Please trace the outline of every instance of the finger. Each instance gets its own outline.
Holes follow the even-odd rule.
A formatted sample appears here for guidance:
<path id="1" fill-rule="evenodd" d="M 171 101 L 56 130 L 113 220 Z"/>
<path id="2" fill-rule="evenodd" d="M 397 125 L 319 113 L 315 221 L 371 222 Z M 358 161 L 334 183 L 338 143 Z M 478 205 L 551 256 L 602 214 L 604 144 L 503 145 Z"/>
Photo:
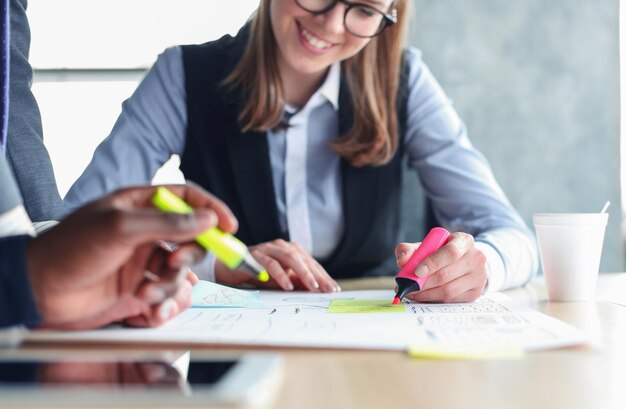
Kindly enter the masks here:
<path id="1" fill-rule="evenodd" d="M 169 272 L 166 274 L 161 274 L 160 281 L 153 283 L 149 283 L 145 285 L 145 291 L 143 288 L 138 291 L 138 297 L 145 300 L 147 302 L 152 305 L 163 301 L 168 298 L 172 297 L 178 291 L 180 287 L 186 283 L 187 268 L 184 267 L 174 272 Z M 144 298 L 144 294 L 147 296 Z"/>
<path id="2" fill-rule="evenodd" d="M 119 294 L 134 294 L 142 283 L 153 278 L 145 276 L 147 275 L 153 274 L 146 269 L 146 267 L 149 263 L 149 261 L 155 257 L 164 257 L 160 249 L 158 250 L 159 246 L 151 243 L 138 247 L 130 259 L 121 268 L 119 272 L 119 280 L 118 282 Z"/>
<path id="3" fill-rule="evenodd" d="M 401 243 L 396 246 L 395 251 L 396 260 L 398 267 L 402 267 L 409 260 L 411 256 L 419 246 L 421 242 L 415 243 Z"/>
<path id="4" fill-rule="evenodd" d="M 267 269 L 270 278 L 276 281 L 283 290 L 292 291 L 294 287 L 287 273 L 283 268 L 280 262 L 271 256 L 264 253 L 270 246 L 265 246 L 263 247 L 258 247 L 254 249 L 251 249 L 251 253 L 256 260 Z"/>
<path id="5" fill-rule="evenodd" d="M 187 281 L 185 281 L 174 296 L 168 299 L 163 303 L 156 307 L 153 307 L 152 313 L 148 318 L 148 324 L 153 327 L 158 326 L 171 319 L 183 311 L 191 306 L 192 300 L 192 285 Z"/>
<path id="6" fill-rule="evenodd" d="M 177 247 L 176 245 L 163 240 L 159 240 L 157 243 L 157 245 L 166 250 L 171 251 L 175 250 Z"/>
<path id="7" fill-rule="evenodd" d="M 189 181 L 187 184 L 164 186 L 169 190 L 189 204 L 197 212 L 208 209 L 212 210 L 217 215 L 218 221 L 218 225 L 223 231 L 234 232 L 238 229 L 238 222 L 228 207 L 222 201 L 199 186 Z M 141 207 L 148 208 L 152 208 L 152 198 L 158 186 L 153 186 L 149 187 L 138 187 L 123 189 L 115 193 L 115 203 L 125 208 L 136 208 Z"/>
<path id="8" fill-rule="evenodd" d="M 189 268 L 187 275 L 187 281 L 189 281 L 192 286 L 197 284 L 200 281 L 197 275 L 190 269 Z"/>
<path id="9" fill-rule="evenodd" d="M 177 303 L 179 311 L 183 311 L 192 306 L 192 293 L 193 289 L 192 285 L 189 281 L 185 281 L 180 287 L 176 294 L 173 297 L 174 301 Z"/>
<path id="10" fill-rule="evenodd" d="M 172 298 L 168 298 L 161 303 L 153 306 L 152 306 L 147 313 L 131 317 L 125 320 L 125 324 L 136 327 L 156 327 L 161 325 L 173 317 L 178 314 L 179 310 L 178 306 Z"/>
<path id="11" fill-rule="evenodd" d="M 302 282 L 298 276 L 290 269 L 288 269 L 287 272 L 288 275 L 290 280 L 293 285 L 295 290 L 300 291 L 308 291 L 308 289 Z"/>
<path id="12" fill-rule="evenodd" d="M 319 288 L 324 292 L 334 292 L 341 291 L 339 284 L 333 279 L 330 276 L 324 268 L 311 256 L 297 243 L 292 243 L 300 255 L 300 256 L 311 272 L 319 285 Z"/>
<path id="13" fill-rule="evenodd" d="M 478 287 L 481 282 L 481 275 L 484 279 L 483 289 L 487 279 L 486 258 L 482 252 L 475 248 L 473 248 L 466 253 L 458 260 L 444 267 L 429 275 L 423 289 L 438 287 L 446 284 L 466 274 L 469 274 L 477 279 L 475 285 Z"/>
<path id="14" fill-rule="evenodd" d="M 297 248 L 291 243 L 289 243 L 281 239 L 272 241 L 273 246 L 269 246 L 269 255 L 278 260 L 284 268 L 293 270 L 300 280 L 306 287 L 310 291 L 316 290 L 320 288 L 319 284 L 316 279 L 313 273 L 308 266 L 303 260 Z"/>
<path id="15" fill-rule="evenodd" d="M 472 248 L 474 247 L 473 237 L 469 234 L 457 232 L 453 234 L 449 242 L 432 254 L 426 257 L 416 268 L 415 274 L 420 277 L 424 277 L 429 275 L 448 265 L 453 263 L 458 260 Z"/>
<path id="16" fill-rule="evenodd" d="M 157 307 L 157 311 L 153 318 L 150 322 L 150 326 L 158 326 L 162 324 L 175 316 L 180 312 L 180 308 L 177 302 L 173 298 L 169 298 Z"/>
<path id="17" fill-rule="evenodd" d="M 160 302 L 167 297 L 167 292 L 157 284 L 162 280 L 159 275 L 151 271 L 151 269 L 158 271 L 161 265 L 164 265 L 170 252 L 169 247 L 163 244 L 163 242 L 156 242 L 158 243 L 141 246 L 135 253 L 129 262 L 122 267 L 119 278 L 119 290 L 120 294 L 134 297 L 138 294 L 142 294 L 141 301 L 149 305 Z"/>
<path id="18" fill-rule="evenodd" d="M 190 307 L 192 303 L 192 286 L 189 281 L 185 281 L 174 296 L 166 299 L 161 303 L 152 306 L 149 311 L 139 316 L 132 317 L 126 320 L 127 324 L 140 327 L 153 327 L 161 325 L 175 316 L 182 311 Z"/>
<path id="19" fill-rule="evenodd" d="M 462 257 L 461 259 L 451 264 L 447 265 L 428 275 L 427 279 L 422 288 L 423 290 L 440 287 L 468 273 L 471 269 L 471 262 L 468 257 Z"/>
<path id="20" fill-rule="evenodd" d="M 99 219 L 103 225 L 108 236 L 119 237 L 130 245 L 134 245 L 157 240 L 165 240 L 173 242 L 192 242 L 196 236 L 217 224 L 217 216 L 210 210 L 202 210 L 188 214 L 165 213 L 155 209 L 128 209 L 110 208 L 103 211 Z"/>
<path id="21" fill-rule="evenodd" d="M 128 326 L 133 327 L 142 328 L 149 327 L 149 324 L 147 319 L 146 314 L 139 314 L 129 317 L 128 317 L 124 320 L 124 324 Z"/>
<path id="22" fill-rule="evenodd" d="M 483 253 L 474 247 L 459 260 L 438 270 L 429 276 L 422 290 L 414 294 L 410 299 L 426 302 L 438 301 L 441 302 L 453 302 L 459 298 L 459 294 L 476 290 L 482 293 L 487 281 L 486 258 Z M 470 292 L 469 297 L 474 295 Z M 463 300 L 467 300 L 466 296 Z"/>
<path id="23" fill-rule="evenodd" d="M 473 288 L 470 274 L 466 274 L 442 286 L 421 290 L 407 295 L 407 298 L 417 302 L 425 302 L 448 303 L 453 302 L 452 300 L 457 299 L 460 295 Z"/>
<path id="24" fill-rule="evenodd" d="M 169 266 L 168 257 L 162 257 L 162 254 L 157 254 L 149 262 L 147 269 L 158 277 L 158 281 L 148 281 L 141 285 L 136 294 L 137 297 L 151 305 L 157 304 L 162 302 L 166 299 L 172 297 L 186 281 L 188 270 L 188 266 L 183 266 L 179 268 Z M 171 253 L 165 253 L 168 255 Z M 165 250 L 160 251 L 165 252 Z"/>
<path id="25" fill-rule="evenodd" d="M 203 261 L 206 255 L 206 251 L 198 245 L 194 243 L 181 244 L 181 245 L 171 252 L 168 261 L 168 265 L 173 268 L 181 268 L 181 267 L 194 265 Z"/>

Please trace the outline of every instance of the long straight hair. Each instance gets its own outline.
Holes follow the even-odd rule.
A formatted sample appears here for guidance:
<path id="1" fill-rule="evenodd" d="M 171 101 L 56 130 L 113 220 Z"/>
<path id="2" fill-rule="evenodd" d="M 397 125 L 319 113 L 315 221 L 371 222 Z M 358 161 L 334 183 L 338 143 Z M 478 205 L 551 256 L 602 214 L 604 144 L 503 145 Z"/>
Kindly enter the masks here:
<path id="1" fill-rule="evenodd" d="M 334 151 L 355 166 L 380 165 L 387 163 L 393 156 L 398 146 L 399 140 L 396 107 L 396 98 L 398 92 L 405 32 L 408 22 L 409 0 L 395 0 L 392 4 L 397 10 L 398 22 L 370 41 L 362 50 L 352 57 L 342 62 L 342 75 L 346 82 L 353 103 L 353 127 L 331 144 Z M 269 4 L 270 0 L 261 0 L 259 7 L 250 22 L 250 36 L 242 58 L 231 74 L 225 79 L 224 84 L 240 87 L 245 93 L 245 103 L 238 117 L 239 123 L 243 131 L 265 131 L 279 127 L 283 116 L 283 91 L 277 61 L 277 46 L 271 26 Z"/>

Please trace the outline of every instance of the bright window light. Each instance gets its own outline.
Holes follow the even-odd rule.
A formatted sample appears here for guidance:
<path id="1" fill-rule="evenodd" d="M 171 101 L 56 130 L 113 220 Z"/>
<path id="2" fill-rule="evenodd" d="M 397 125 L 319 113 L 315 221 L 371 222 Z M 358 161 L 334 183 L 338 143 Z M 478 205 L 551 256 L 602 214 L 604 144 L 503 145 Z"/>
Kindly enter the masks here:
<path id="1" fill-rule="evenodd" d="M 33 91 L 41 109 L 45 144 L 50 153 L 60 194 L 64 196 L 89 162 L 96 147 L 108 134 L 121 110 L 121 103 L 130 96 L 141 78 L 143 70 L 149 68 L 163 50 L 172 45 L 198 43 L 214 40 L 225 34 L 234 35 L 258 6 L 258 0 L 231 0 L 225 1 L 201 0 L 29 0 L 28 13 L 31 29 L 31 43 L 30 60 L 35 72 Z M 182 180 L 176 157 L 157 173 L 156 182 L 176 182 Z M 87 78 L 79 76 L 79 69 L 95 70 Z M 121 69 L 131 70 L 130 74 L 117 72 Z"/>

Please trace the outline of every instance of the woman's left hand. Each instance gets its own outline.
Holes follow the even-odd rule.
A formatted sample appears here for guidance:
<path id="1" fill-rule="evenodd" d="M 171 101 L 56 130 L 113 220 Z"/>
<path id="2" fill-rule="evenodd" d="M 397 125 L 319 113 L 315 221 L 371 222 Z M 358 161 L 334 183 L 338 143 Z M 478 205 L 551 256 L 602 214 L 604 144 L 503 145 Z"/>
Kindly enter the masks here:
<path id="1" fill-rule="evenodd" d="M 473 236 L 466 233 L 458 232 L 452 234 L 451 238 L 446 245 L 424 259 L 416 269 L 416 275 L 422 277 L 427 275 L 428 279 L 423 288 L 419 291 L 408 294 L 406 298 L 418 302 L 442 302 L 447 303 L 470 302 L 474 301 L 482 295 L 488 279 L 485 255 L 475 246 Z M 409 259 L 415 250 L 419 247 L 420 243 L 400 243 L 396 248 L 395 252 L 398 266 L 402 267 Z"/>

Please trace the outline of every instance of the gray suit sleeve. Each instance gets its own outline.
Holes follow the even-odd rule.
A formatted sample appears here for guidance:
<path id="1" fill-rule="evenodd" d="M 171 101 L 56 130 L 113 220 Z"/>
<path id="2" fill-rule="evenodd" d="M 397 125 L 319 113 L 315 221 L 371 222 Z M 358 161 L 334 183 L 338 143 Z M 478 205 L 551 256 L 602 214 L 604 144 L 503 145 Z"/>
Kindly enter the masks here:
<path id="1" fill-rule="evenodd" d="M 33 72 L 28 61 L 30 42 L 30 31 L 26 15 L 27 0 L 10 0 L 11 39 L 10 50 L 11 68 L 9 114 L 9 129 L 7 145 L 7 156 L 23 198 L 25 207 L 30 217 L 33 222 L 57 219 L 61 216 L 62 208 L 62 202 L 58 192 L 50 158 L 48 153 L 44 146 L 39 108 L 30 88 L 32 82 Z"/>
<path id="2" fill-rule="evenodd" d="M 37 308 L 30 286 L 26 258 L 26 247 L 29 236 L 11 236 L 9 237 L 0 237 L 0 328 L 17 325 L 36 325 L 41 320 Z M 8 166 L 5 156 L 0 153 L 0 216 L 5 212 L 14 208 L 21 203 L 21 198 L 14 180 Z"/>
<path id="3" fill-rule="evenodd" d="M 22 203 L 21 197 L 9 168 L 5 157 L 0 152 L 0 216 L 7 211 L 12 209 Z"/>

